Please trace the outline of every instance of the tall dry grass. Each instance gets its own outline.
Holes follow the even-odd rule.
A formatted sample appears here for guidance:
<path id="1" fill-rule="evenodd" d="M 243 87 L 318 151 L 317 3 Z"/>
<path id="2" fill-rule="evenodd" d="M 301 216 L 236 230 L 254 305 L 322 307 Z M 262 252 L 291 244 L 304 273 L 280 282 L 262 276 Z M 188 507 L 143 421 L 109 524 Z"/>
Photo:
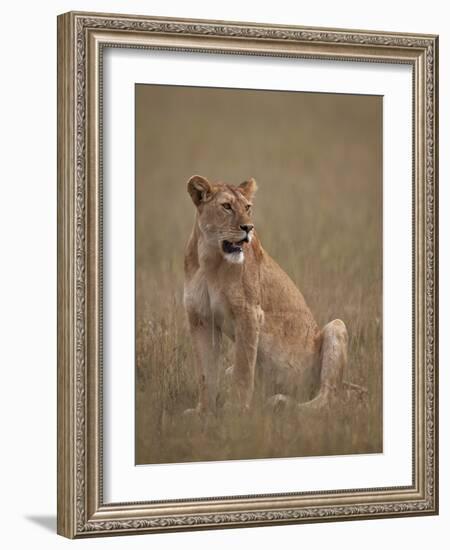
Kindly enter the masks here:
<path id="1" fill-rule="evenodd" d="M 382 448 L 382 170 L 381 122 L 382 104 L 380 97 L 280 92 L 261 92 L 138 85 L 136 89 L 136 456 L 137 464 L 192 461 L 380 452 Z M 246 416 L 222 413 L 202 421 L 182 416 L 183 410 L 196 405 L 197 391 L 190 339 L 182 304 L 184 247 L 193 223 L 194 208 L 186 191 L 186 180 L 194 173 L 237 183 L 253 175 L 259 183 L 254 220 L 263 245 L 301 289 L 320 326 L 335 318 L 343 319 L 349 331 L 349 358 L 346 380 L 368 388 L 368 402 L 364 404 L 355 399 L 335 404 L 330 412 L 275 413 L 266 407 L 258 386 L 251 412 Z M 220 370 L 231 364 L 230 345 L 225 345 Z"/>

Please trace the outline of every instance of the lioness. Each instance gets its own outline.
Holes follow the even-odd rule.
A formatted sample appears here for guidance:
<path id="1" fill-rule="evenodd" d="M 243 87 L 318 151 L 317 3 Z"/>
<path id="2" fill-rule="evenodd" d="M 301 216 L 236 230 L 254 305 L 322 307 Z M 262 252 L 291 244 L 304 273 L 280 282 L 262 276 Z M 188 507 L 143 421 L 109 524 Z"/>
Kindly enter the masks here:
<path id="1" fill-rule="evenodd" d="M 297 405 L 310 401 L 316 406 L 327 404 L 329 396 L 340 389 L 347 360 L 347 332 L 345 324 L 340 320 L 334 320 L 320 330 L 301 293 L 289 277 L 261 246 L 252 222 L 252 200 L 258 186 L 253 178 L 236 186 L 225 183 L 211 183 L 203 176 L 195 175 L 189 179 L 187 187 L 196 209 L 195 223 L 185 253 L 185 271 L 184 302 L 191 333 L 199 384 L 199 401 L 196 411 L 215 411 L 218 392 L 219 354 L 222 332 L 234 341 L 234 364 L 231 375 L 231 384 L 239 404 L 245 409 L 250 408 L 255 382 L 255 369 L 270 377 L 277 397 L 287 394 Z"/>

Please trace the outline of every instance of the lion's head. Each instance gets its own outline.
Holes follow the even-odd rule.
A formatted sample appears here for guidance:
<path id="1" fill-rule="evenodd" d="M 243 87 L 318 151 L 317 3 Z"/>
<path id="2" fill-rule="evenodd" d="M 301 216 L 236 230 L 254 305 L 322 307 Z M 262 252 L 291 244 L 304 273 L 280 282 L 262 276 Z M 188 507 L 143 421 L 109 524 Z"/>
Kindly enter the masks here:
<path id="1" fill-rule="evenodd" d="M 254 225 L 251 219 L 252 209 L 252 200 L 257 188 L 256 181 L 252 178 L 236 186 L 223 183 L 211 183 L 205 178 L 195 174 L 188 180 L 188 191 L 197 209 L 198 215 L 198 226 L 203 236 L 210 245 L 218 247 L 225 259 L 233 263 L 240 263 L 244 262 L 245 247 L 251 242 Z"/>

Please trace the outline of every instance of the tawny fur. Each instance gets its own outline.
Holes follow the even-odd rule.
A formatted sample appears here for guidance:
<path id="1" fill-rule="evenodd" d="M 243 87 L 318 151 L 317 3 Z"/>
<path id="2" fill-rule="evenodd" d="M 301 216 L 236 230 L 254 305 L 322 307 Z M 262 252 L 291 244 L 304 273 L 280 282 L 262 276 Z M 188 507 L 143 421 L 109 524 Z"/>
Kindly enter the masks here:
<path id="1" fill-rule="evenodd" d="M 347 331 L 344 323 L 339 320 L 332 321 L 320 330 L 300 291 L 289 277 L 263 248 L 252 225 L 251 214 L 251 203 L 257 187 L 255 180 L 251 179 L 236 187 L 225 183 L 212 183 L 200 176 L 193 176 L 188 183 L 188 191 L 197 209 L 193 229 L 186 249 L 184 301 L 191 332 L 199 385 L 198 410 L 215 410 L 218 389 L 219 358 L 222 333 L 234 341 L 234 364 L 231 382 L 235 400 L 245 408 L 250 408 L 254 389 L 256 369 L 271 381 L 272 386 L 280 389 L 275 393 L 288 394 L 298 403 L 309 402 L 321 406 L 327 402 L 330 394 L 339 390 L 347 360 Z M 223 242 L 238 243 L 242 251 L 229 254 Z"/>

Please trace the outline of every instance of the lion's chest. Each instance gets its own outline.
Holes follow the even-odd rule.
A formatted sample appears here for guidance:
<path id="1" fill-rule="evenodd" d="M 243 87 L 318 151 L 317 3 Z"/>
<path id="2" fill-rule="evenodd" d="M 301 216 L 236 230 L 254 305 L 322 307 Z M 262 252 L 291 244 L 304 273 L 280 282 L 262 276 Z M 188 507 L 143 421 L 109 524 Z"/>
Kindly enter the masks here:
<path id="1" fill-rule="evenodd" d="M 226 297 L 223 292 L 211 285 L 208 285 L 208 292 L 210 300 L 210 309 L 212 318 L 215 324 L 220 327 L 225 334 L 231 338 L 234 338 L 234 326 L 233 317 Z"/>
<path id="2" fill-rule="evenodd" d="M 205 275 L 199 270 L 190 282 L 185 286 L 184 297 L 185 307 L 189 310 L 194 312 L 206 322 L 211 323 L 221 328 L 224 333 L 233 339 L 234 333 L 234 326 L 232 314 L 225 293 L 215 285 L 213 281 L 208 281 Z"/>

